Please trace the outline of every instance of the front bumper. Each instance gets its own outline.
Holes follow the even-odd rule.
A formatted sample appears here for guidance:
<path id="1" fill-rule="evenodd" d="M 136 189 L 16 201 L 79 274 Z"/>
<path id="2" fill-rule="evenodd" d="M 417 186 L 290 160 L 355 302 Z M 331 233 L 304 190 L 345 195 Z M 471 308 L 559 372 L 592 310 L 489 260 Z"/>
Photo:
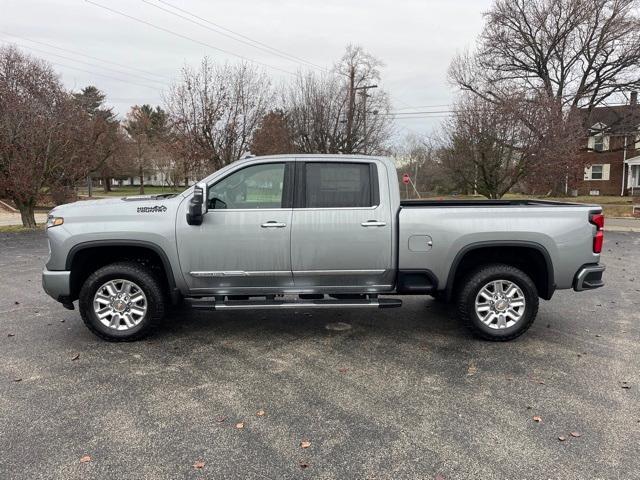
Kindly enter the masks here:
<path id="1" fill-rule="evenodd" d="M 70 279 L 71 271 L 51 271 L 44 267 L 42 274 L 42 286 L 46 293 L 57 301 L 64 303 L 67 302 L 70 294 Z"/>
<path id="2" fill-rule="evenodd" d="M 580 291 L 589 290 L 602 287 L 604 284 L 602 277 L 605 270 L 605 266 L 596 264 L 589 264 L 581 267 L 575 275 L 574 280 L 573 287 L 575 291 Z"/>

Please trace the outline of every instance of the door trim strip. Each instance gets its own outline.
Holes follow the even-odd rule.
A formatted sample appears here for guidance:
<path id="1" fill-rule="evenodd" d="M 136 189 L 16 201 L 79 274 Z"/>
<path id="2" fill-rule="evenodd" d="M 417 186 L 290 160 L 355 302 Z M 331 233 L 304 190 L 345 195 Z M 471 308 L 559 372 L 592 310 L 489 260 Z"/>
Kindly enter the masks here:
<path id="1" fill-rule="evenodd" d="M 384 269 L 375 269 L 367 270 L 362 269 L 358 270 L 294 270 L 293 273 L 294 275 L 298 274 L 299 275 L 380 275 L 385 273 L 387 271 Z"/>
<path id="2" fill-rule="evenodd" d="M 280 277 L 291 276 L 291 271 L 285 271 L 193 271 L 188 273 L 193 277 L 198 278 L 225 277 L 237 277 L 260 276 Z"/>

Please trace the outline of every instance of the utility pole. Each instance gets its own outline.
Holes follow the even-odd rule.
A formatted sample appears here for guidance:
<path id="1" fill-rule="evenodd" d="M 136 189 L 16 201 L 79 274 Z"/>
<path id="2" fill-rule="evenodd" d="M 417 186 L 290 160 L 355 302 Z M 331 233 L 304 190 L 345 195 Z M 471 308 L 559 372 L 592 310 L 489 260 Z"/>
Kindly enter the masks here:
<path id="1" fill-rule="evenodd" d="M 363 98 L 363 127 L 364 131 L 363 133 L 365 154 L 366 152 L 367 124 L 367 113 L 366 106 L 367 102 L 366 100 L 370 95 L 366 92 L 370 89 L 377 88 L 377 85 L 366 85 L 362 86 L 353 88 L 354 93 L 353 97 L 357 91 Z M 350 142 L 349 147 L 349 153 L 353 153 L 353 142 L 352 131 L 350 128 L 349 133 Z M 353 122 L 353 111 L 351 111 L 351 117 Z M 355 108 L 355 101 L 354 106 Z"/>
<path id="2" fill-rule="evenodd" d="M 355 108 L 355 76 L 356 70 L 354 65 L 351 65 L 349 70 L 348 91 L 348 100 L 347 123 L 346 153 L 352 153 L 353 149 L 352 134 L 353 123 L 353 119 Z"/>
<path id="3" fill-rule="evenodd" d="M 367 125 L 367 98 L 371 96 L 366 92 L 370 89 L 377 88 L 377 85 L 365 85 L 367 86 L 357 87 L 354 89 L 359 91 L 363 99 L 363 153 L 366 154 L 367 152 L 367 138 L 368 134 Z"/>

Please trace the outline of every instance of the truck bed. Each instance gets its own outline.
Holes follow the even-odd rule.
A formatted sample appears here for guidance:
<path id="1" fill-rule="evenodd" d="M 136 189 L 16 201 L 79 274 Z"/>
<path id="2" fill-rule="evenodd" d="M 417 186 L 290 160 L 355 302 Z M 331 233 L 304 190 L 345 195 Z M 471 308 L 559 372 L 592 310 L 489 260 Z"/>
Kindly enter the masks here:
<path id="1" fill-rule="evenodd" d="M 480 207 L 503 206 L 585 206 L 585 204 L 570 202 L 563 202 L 546 200 L 530 199 L 498 200 L 488 200 L 462 199 L 458 200 L 454 199 L 441 200 L 433 199 L 414 199 L 410 200 L 402 200 L 400 204 L 402 208 L 423 207 Z"/>

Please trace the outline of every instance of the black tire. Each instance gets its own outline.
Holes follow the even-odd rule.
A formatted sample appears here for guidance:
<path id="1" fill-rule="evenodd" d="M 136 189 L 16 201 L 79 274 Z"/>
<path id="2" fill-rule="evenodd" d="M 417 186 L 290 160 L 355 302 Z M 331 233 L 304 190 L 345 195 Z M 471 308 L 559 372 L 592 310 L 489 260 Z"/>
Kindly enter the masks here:
<path id="1" fill-rule="evenodd" d="M 122 342 L 135 341 L 143 338 L 149 334 L 151 327 L 163 318 L 165 307 L 165 296 L 161 287 L 161 283 L 149 269 L 135 262 L 119 262 L 104 266 L 90 275 L 83 284 L 79 297 L 79 308 L 81 316 L 86 326 L 96 335 L 104 340 L 114 342 Z M 107 282 L 116 279 L 122 279 L 131 281 L 140 287 L 146 297 L 147 311 L 138 324 L 126 330 L 119 330 L 103 325 L 98 318 L 93 307 L 93 299 L 98 289 Z"/>
<path id="2" fill-rule="evenodd" d="M 491 264 L 476 269 L 468 275 L 460 286 L 457 301 L 458 314 L 463 323 L 477 336 L 488 341 L 507 341 L 517 338 L 530 328 L 536 317 L 539 304 L 538 292 L 535 285 L 529 276 L 519 269 L 505 264 Z M 481 289 L 490 282 L 495 280 L 507 280 L 517 285 L 521 290 L 525 300 L 525 310 L 522 317 L 515 324 L 505 328 L 499 329 L 492 328 L 481 321 L 479 316 L 476 312 L 475 305 L 476 298 Z"/>

